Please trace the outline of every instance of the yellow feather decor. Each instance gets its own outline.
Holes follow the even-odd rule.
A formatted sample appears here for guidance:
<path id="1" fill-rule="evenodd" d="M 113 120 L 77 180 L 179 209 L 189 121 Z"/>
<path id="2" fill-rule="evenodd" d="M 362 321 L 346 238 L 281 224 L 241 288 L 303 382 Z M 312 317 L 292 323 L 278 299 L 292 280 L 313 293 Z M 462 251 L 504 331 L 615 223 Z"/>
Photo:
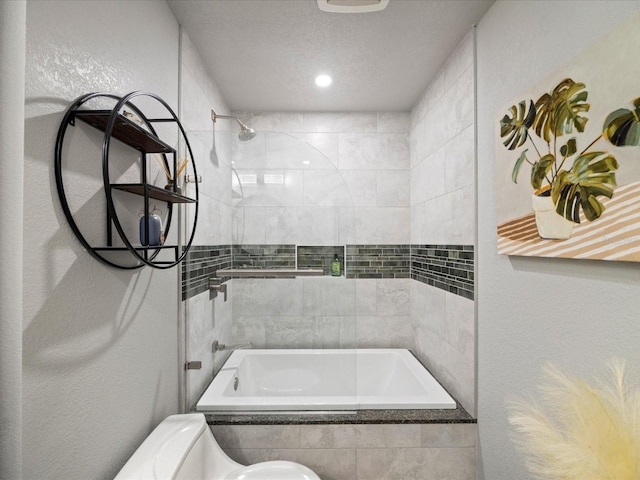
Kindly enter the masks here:
<path id="1" fill-rule="evenodd" d="M 624 364 L 615 360 L 609 365 L 613 376 L 595 388 L 579 378 L 567 376 L 551 364 L 544 367 L 544 379 L 540 386 L 541 402 L 520 400 L 509 402 L 509 421 L 514 429 L 514 442 L 525 457 L 526 466 L 534 478 L 549 480 L 640 480 L 640 388 L 633 389 L 626 384 Z"/>

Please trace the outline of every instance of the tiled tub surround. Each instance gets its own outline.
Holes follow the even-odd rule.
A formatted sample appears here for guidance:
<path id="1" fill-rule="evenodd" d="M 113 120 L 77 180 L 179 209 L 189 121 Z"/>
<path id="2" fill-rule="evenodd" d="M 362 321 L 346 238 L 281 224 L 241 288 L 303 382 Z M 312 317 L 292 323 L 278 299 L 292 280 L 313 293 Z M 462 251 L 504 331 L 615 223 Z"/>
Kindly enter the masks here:
<path id="1" fill-rule="evenodd" d="M 215 373 L 219 371 L 227 356 L 223 354 L 213 355 L 211 351 L 212 341 L 217 340 L 223 343 L 228 343 L 231 337 L 232 315 L 232 303 L 224 300 L 224 295 L 218 295 L 214 297 L 206 293 L 189 298 L 183 305 L 187 311 L 188 321 L 187 327 L 188 333 L 188 361 L 202 361 L 202 369 L 186 371 L 188 375 L 187 409 L 196 403 L 210 382 Z M 233 285 L 231 281 L 228 285 L 228 295 L 232 295 Z"/>
<path id="2" fill-rule="evenodd" d="M 475 327 L 474 302 L 466 298 L 421 282 L 411 281 L 410 297 L 411 313 L 415 338 L 415 354 L 429 370 L 465 408 L 473 414 L 475 402 Z"/>
<path id="3" fill-rule="evenodd" d="M 223 305 L 230 313 L 230 321 L 224 328 L 227 343 L 251 343 L 258 348 L 409 348 L 466 408 L 473 411 L 474 401 L 474 351 L 473 250 L 468 246 L 411 246 L 410 250 L 415 256 L 398 255 L 411 263 L 411 278 L 352 278 L 350 266 L 355 261 L 348 253 L 358 246 L 347 246 L 347 278 L 330 276 L 290 279 L 234 279 L 230 284 L 229 301 Z M 258 245 L 232 248 L 246 259 L 267 266 L 293 261 L 294 245 Z M 196 269 L 192 284 L 185 280 L 185 285 L 194 285 L 184 296 L 207 290 L 206 269 L 213 275 L 215 258 L 229 262 L 228 247 L 218 248 L 196 247 L 197 257 L 208 252 L 216 255 L 211 264 L 203 257 L 185 265 Z M 361 257 L 367 259 L 372 250 L 406 252 L 406 245 L 362 246 Z M 205 305 L 211 302 L 208 296 L 197 296 L 199 309 L 192 309 L 191 319 L 199 311 L 206 311 Z M 405 276 L 401 269 L 398 276 Z"/>
<path id="4" fill-rule="evenodd" d="M 473 423 L 439 423 L 419 424 L 407 423 L 403 424 L 356 424 L 280 425 L 211 425 L 212 431 L 218 442 L 229 456 L 239 462 L 247 464 L 263 461 L 283 459 L 299 462 L 310 467 L 324 480 L 471 480 L 476 478 L 476 435 L 477 425 Z"/>
<path id="5" fill-rule="evenodd" d="M 475 158 L 473 33 L 468 34 L 445 64 L 410 113 L 385 113 L 239 112 L 239 116 L 259 132 L 280 132 L 279 136 L 268 134 L 234 147 L 235 168 L 258 174 L 274 173 L 283 174 L 292 187 L 288 192 L 275 185 L 249 186 L 242 200 L 234 206 L 234 244 L 291 243 L 301 245 L 413 245 L 462 245 L 461 251 L 475 244 Z M 343 277 L 327 284 L 325 294 L 309 278 L 285 285 L 276 279 L 262 292 L 276 302 L 288 304 L 291 308 L 270 307 L 259 297 L 249 300 L 262 308 L 247 306 L 241 314 L 233 308 L 233 332 L 236 339 L 254 339 L 258 345 L 278 347 L 376 347 L 397 346 L 412 349 L 468 410 L 475 411 L 474 347 L 466 348 L 474 343 L 474 314 L 473 289 L 456 273 L 458 265 L 437 265 L 438 260 L 418 262 L 408 278 L 362 278 L 366 276 L 386 276 L 367 265 L 354 273 L 348 251 L 345 263 L 347 283 Z M 250 287 L 234 282 L 243 293 Z M 272 290 L 287 291 L 286 299 Z M 393 276 L 406 273 L 397 268 Z"/>

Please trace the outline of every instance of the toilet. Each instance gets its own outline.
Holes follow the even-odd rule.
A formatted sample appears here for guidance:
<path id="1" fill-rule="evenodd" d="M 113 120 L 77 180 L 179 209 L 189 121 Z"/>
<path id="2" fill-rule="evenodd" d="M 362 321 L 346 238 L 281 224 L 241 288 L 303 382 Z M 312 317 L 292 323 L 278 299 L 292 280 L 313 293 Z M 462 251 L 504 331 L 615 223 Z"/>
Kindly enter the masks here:
<path id="1" fill-rule="evenodd" d="M 180 414 L 167 417 L 144 441 L 116 476 L 114 480 L 149 480 L 153 479 L 198 480 L 320 480 L 319 476 L 303 465 L 287 461 L 270 461 L 244 466 L 230 459 L 215 440 L 203 414 Z"/>

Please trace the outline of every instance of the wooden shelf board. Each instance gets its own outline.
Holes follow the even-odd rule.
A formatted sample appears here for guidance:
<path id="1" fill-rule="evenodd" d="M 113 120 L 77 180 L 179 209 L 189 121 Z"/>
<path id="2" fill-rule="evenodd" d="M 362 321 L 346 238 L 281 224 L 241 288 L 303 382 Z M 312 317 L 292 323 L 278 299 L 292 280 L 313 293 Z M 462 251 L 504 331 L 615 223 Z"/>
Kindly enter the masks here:
<path id="1" fill-rule="evenodd" d="M 167 249 L 176 249 L 180 247 L 177 245 L 164 245 L 150 246 L 134 245 L 134 249 L 138 251 L 150 250 Z M 111 251 L 116 252 L 120 251 L 125 252 L 129 252 L 129 249 L 125 246 L 104 246 L 102 247 L 93 247 L 93 250 L 100 251 Z"/>
<path id="2" fill-rule="evenodd" d="M 124 143 L 140 151 L 147 153 L 172 153 L 176 151 L 173 148 L 159 139 L 154 135 L 122 115 L 118 114 L 117 119 L 113 127 L 112 136 Z M 101 131 L 105 132 L 111 114 L 111 110 L 79 110 L 75 112 L 75 117 Z"/>
<path id="3" fill-rule="evenodd" d="M 194 199 L 181 195 L 169 190 L 152 185 L 148 185 L 149 198 L 162 201 L 169 203 L 195 203 Z M 124 191 L 138 195 L 144 196 L 144 184 L 111 184 L 111 188 Z"/>

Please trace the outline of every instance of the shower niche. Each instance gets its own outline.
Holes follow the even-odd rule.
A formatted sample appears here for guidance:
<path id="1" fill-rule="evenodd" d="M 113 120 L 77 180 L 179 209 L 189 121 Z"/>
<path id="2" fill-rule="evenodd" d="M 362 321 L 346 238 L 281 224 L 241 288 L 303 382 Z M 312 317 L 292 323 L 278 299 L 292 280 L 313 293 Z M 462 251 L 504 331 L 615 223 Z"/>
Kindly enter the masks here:
<path id="1" fill-rule="evenodd" d="M 103 263 L 121 269 L 136 269 L 144 266 L 165 269 L 175 266 L 185 258 L 193 240 L 197 223 L 199 194 L 196 182 L 193 196 L 181 195 L 180 175 L 188 170 L 197 177 L 196 166 L 187 136 L 177 116 L 166 102 L 156 95 L 148 92 L 133 92 L 121 97 L 107 93 L 91 93 L 78 98 L 67 110 L 58 131 L 55 154 L 55 179 L 62 210 L 74 234 L 92 256 Z M 192 205 L 191 231 L 183 234 L 186 242 L 171 228 L 175 205 Z M 96 161 L 98 156 L 94 150 L 100 144 L 95 129 L 103 133 L 101 145 L 101 164 Z M 103 196 L 97 191 L 101 185 Z M 179 155 L 181 149 L 184 153 L 181 160 Z"/>

